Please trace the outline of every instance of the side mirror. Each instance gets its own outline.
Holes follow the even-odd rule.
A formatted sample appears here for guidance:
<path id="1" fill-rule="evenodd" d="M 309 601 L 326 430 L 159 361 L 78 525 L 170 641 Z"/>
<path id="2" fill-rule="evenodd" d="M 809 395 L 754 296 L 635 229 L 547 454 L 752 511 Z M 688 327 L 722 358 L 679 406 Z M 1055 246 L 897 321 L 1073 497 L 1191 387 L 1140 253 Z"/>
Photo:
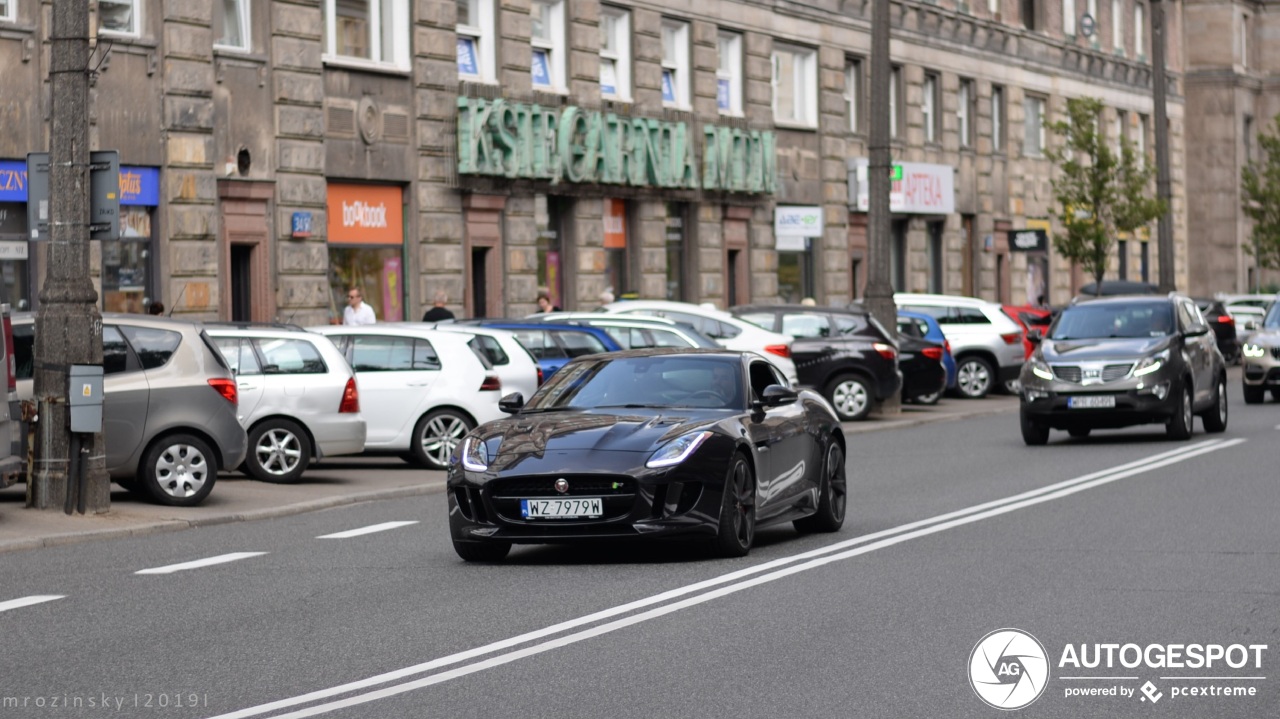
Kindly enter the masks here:
<path id="1" fill-rule="evenodd" d="M 762 394 L 761 402 L 764 407 L 775 407 L 793 403 L 797 401 L 798 397 L 798 392 L 790 388 L 774 384 L 765 388 Z"/>
<path id="2" fill-rule="evenodd" d="M 498 404 L 500 410 L 509 414 L 516 414 L 524 407 L 524 399 L 522 394 L 517 391 L 501 397 Z"/>
<path id="3" fill-rule="evenodd" d="M 1243 324 L 1243 329 L 1246 331 L 1253 331 L 1257 329 L 1257 324 L 1256 320 L 1252 319 L 1247 319 Z"/>
<path id="4" fill-rule="evenodd" d="M 1207 335 L 1210 329 L 1205 325 L 1196 324 L 1189 327 L 1185 332 L 1185 336 L 1190 337 L 1197 337 Z"/>
<path id="5" fill-rule="evenodd" d="M 1043 335 L 1041 329 L 1029 329 L 1026 333 L 1026 340 L 1035 345 L 1040 344 L 1043 340 Z"/>

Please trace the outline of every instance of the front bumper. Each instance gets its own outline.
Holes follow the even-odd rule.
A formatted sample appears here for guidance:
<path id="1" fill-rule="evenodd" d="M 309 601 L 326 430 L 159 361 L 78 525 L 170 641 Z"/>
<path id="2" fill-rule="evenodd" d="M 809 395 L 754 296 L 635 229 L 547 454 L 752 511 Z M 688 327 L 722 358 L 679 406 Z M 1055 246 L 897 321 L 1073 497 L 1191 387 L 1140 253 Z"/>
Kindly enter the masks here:
<path id="1" fill-rule="evenodd" d="M 1042 386 L 1023 387 L 1021 399 L 1021 409 L 1029 417 L 1053 429 L 1070 429 L 1076 427 L 1086 427 L 1103 429 L 1124 427 L 1150 423 L 1164 423 L 1170 420 L 1178 410 L 1180 386 L 1166 381 L 1163 399 L 1152 390 L 1161 384 L 1148 384 L 1142 389 L 1058 392 L 1046 389 Z M 1073 398 L 1109 396 L 1114 398 L 1114 406 L 1102 408 L 1083 408 L 1071 406 Z"/>
<path id="2" fill-rule="evenodd" d="M 1280 387 L 1280 346 L 1270 346 L 1262 345 L 1261 348 L 1263 353 L 1261 357 L 1242 356 L 1243 367 L 1242 376 L 1245 385 L 1254 386 Z"/>

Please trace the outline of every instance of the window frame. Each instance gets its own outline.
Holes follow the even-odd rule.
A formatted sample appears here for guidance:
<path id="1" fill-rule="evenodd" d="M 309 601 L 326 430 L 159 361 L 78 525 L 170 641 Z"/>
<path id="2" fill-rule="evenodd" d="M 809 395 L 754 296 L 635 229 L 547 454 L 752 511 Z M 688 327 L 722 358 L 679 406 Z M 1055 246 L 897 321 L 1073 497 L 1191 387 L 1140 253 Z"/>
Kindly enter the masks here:
<path id="1" fill-rule="evenodd" d="M 992 141 L 992 152 L 998 154 L 1004 154 L 1006 150 L 1006 120 L 1007 116 L 1005 98 L 1005 88 L 1001 85 L 992 85 L 991 97 Z"/>
<path id="2" fill-rule="evenodd" d="M 1076 0 L 1062 0 L 1062 15 L 1063 21 L 1062 30 L 1065 37 L 1074 38 L 1077 34 L 1077 17 Z"/>
<path id="3" fill-rule="evenodd" d="M 530 6 L 531 18 L 534 8 L 541 5 L 549 8 L 546 24 L 550 32 L 550 38 L 541 38 L 531 35 L 530 64 L 532 89 L 536 91 L 564 94 L 568 93 L 566 58 L 568 47 L 566 40 L 565 10 L 566 0 L 533 0 Z M 537 52 L 543 52 L 546 56 L 549 85 L 540 85 L 533 78 L 534 57 Z"/>
<path id="4" fill-rule="evenodd" d="M 771 54 L 773 107 L 774 121 L 776 125 L 810 129 L 818 127 L 818 116 L 817 49 L 775 40 Z M 792 93 L 794 107 L 803 110 L 803 118 L 779 118 L 778 93 L 780 74 L 779 53 L 786 53 L 792 55 L 792 76 L 793 86 L 804 90 L 803 97 L 798 97 L 796 92 Z"/>
<path id="5" fill-rule="evenodd" d="M 1112 0 L 1112 28 L 1113 50 L 1119 55 L 1124 56 L 1126 51 L 1125 37 L 1124 32 L 1124 4 L 1123 0 Z"/>
<path id="6" fill-rule="evenodd" d="M 1097 48 L 1100 46 L 1100 34 L 1097 30 L 1099 23 L 1097 4 L 1097 0 L 1086 0 L 1086 13 L 1093 17 L 1095 29 L 1093 35 L 1088 39 L 1092 47 Z"/>
<path id="7" fill-rule="evenodd" d="M 940 139 L 938 110 L 940 105 L 939 98 L 941 82 L 939 74 L 932 72 L 926 72 L 922 84 L 922 100 L 921 104 L 922 122 L 925 134 L 924 141 L 929 144 L 937 144 Z"/>
<path id="8" fill-rule="evenodd" d="M 243 41 L 243 45 L 234 45 L 222 43 L 215 40 L 213 44 L 214 50 L 247 53 L 252 51 L 253 44 L 251 32 L 251 22 L 252 0 L 231 0 L 239 9 L 239 28 L 241 37 Z M 215 9 L 224 3 L 215 0 Z M 225 11 L 222 15 L 225 24 Z"/>
<path id="9" fill-rule="evenodd" d="M 1251 69 L 1250 56 L 1250 46 L 1249 39 L 1251 23 L 1250 24 L 1251 16 L 1247 13 L 1241 13 L 1239 17 L 1240 64 L 1242 69 L 1247 70 Z"/>
<path id="10" fill-rule="evenodd" d="M 737 117 L 744 116 L 743 101 L 744 80 L 743 75 L 743 33 L 722 29 L 717 31 L 717 106 L 719 114 Z M 729 82 L 729 108 L 720 107 L 720 98 L 719 83 L 726 78 Z M 728 42 L 729 61 L 730 67 L 725 67 L 725 42 Z"/>
<path id="11" fill-rule="evenodd" d="M 891 141 L 897 139 L 901 135 L 900 128 L 903 113 L 899 111 L 902 105 L 901 89 L 903 72 L 903 65 L 892 65 L 889 80 L 889 133 Z"/>
<path id="12" fill-rule="evenodd" d="M 1145 27 L 1146 23 L 1145 12 L 1145 5 L 1141 2 L 1135 2 L 1134 7 L 1134 55 L 1140 60 L 1145 60 L 1146 56 L 1145 49 Z"/>
<path id="13" fill-rule="evenodd" d="M 460 42 L 464 37 L 472 41 L 472 51 L 475 58 L 478 74 L 463 73 L 460 66 L 458 70 L 459 79 L 491 84 L 496 82 L 496 38 L 494 0 L 468 0 L 479 24 L 456 24 L 456 33 Z"/>
<path id="14" fill-rule="evenodd" d="M 410 47 L 411 43 L 409 18 L 410 14 L 409 0 L 363 0 L 368 3 L 370 19 L 370 59 L 338 54 L 337 49 L 337 0 L 323 0 L 324 24 L 324 49 L 321 63 L 384 71 L 407 72 L 411 70 Z M 398 30 L 393 35 L 394 44 L 391 50 L 392 60 L 374 59 L 384 56 L 381 33 L 374 30 L 381 27 L 383 1 L 392 9 L 392 26 Z"/>
<path id="15" fill-rule="evenodd" d="M 624 8 L 606 5 L 601 5 L 601 43 L 599 52 L 601 60 L 601 98 L 622 102 L 630 102 L 632 98 L 631 67 L 632 62 L 631 41 L 631 12 Z M 604 89 L 603 74 L 606 60 L 612 61 L 614 69 L 614 93 L 607 93 Z M 603 20 L 606 16 L 614 20 L 612 40 L 616 47 L 612 50 L 606 49 L 604 25 Z"/>
<path id="16" fill-rule="evenodd" d="M 1047 103 L 1044 97 L 1029 94 L 1024 96 L 1024 142 L 1022 155 L 1026 157 L 1041 158 L 1045 156 L 1045 144 L 1046 138 L 1044 122 Z M 1036 115 L 1038 119 L 1035 136 L 1037 141 L 1033 153 L 1028 146 L 1032 137 L 1030 123 L 1030 110 L 1034 105 L 1037 109 Z"/>
<path id="17" fill-rule="evenodd" d="M 3 0 L 5 4 L 3 9 L 0 13 L 0 22 L 12 23 L 16 22 L 17 16 L 16 8 L 18 0 Z"/>
<path id="18" fill-rule="evenodd" d="M 960 78 L 957 94 L 957 130 L 960 149 L 972 149 L 974 145 L 973 134 L 973 121 L 976 96 L 976 84 L 974 80 L 969 78 Z"/>
<path id="19" fill-rule="evenodd" d="M 844 93 L 845 107 L 850 131 L 856 134 L 860 133 L 862 125 L 861 111 L 864 81 L 862 57 L 846 57 L 845 68 L 845 88 Z"/>
<path id="20" fill-rule="evenodd" d="M 97 33 L 101 35 L 136 38 L 142 36 L 143 18 L 143 7 L 145 3 L 141 0 L 98 0 L 97 15 Z M 102 23 L 103 17 L 102 4 L 113 5 L 126 5 L 132 8 L 131 17 L 131 30 L 117 30 L 103 27 Z M 15 6 L 15 17 L 17 0 L 12 0 Z"/>
<path id="21" fill-rule="evenodd" d="M 672 99 L 668 100 L 663 92 L 663 106 L 676 109 L 687 110 L 691 109 L 691 91 L 690 38 L 690 23 L 676 18 L 663 17 L 660 26 L 660 42 L 661 48 L 660 67 L 662 75 L 672 72 Z M 674 32 L 673 49 L 675 57 L 668 57 L 665 35 L 668 30 Z"/>

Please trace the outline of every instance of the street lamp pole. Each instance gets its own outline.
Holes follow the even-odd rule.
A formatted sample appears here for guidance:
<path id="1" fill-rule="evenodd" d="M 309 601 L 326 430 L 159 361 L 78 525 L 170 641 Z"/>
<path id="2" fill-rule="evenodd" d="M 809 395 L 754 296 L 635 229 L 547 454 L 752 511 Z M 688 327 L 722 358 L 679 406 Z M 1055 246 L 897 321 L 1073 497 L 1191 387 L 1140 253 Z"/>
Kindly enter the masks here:
<path id="1" fill-rule="evenodd" d="M 1151 0 L 1152 71 L 1154 112 L 1157 177 L 1157 197 L 1165 202 L 1165 212 L 1158 218 L 1157 233 L 1157 253 L 1159 265 L 1159 290 L 1166 293 L 1176 290 L 1174 246 L 1172 231 L 1172 197 L 1169 160 L 1165 57 L 1166 51 L 1164 12 L 1162 0 Z"/>
<path id="2" fill-rule="evenodd" d="M 886 328 L 896 328 L 896 308 L 890 274 L 891 230 L 890 201 L 892 162 L 890 150 L 890 119 L 889 114 L 891 86 L 889 0 L 872 0 L 871 37 L 871 76 L 868 181 L 868 231 L 869 270 L 865 305 L 870 313 Z M 892 414 L 900 411 L 900 400 L 895 394 L 880 405 L 881 413 Z"/>

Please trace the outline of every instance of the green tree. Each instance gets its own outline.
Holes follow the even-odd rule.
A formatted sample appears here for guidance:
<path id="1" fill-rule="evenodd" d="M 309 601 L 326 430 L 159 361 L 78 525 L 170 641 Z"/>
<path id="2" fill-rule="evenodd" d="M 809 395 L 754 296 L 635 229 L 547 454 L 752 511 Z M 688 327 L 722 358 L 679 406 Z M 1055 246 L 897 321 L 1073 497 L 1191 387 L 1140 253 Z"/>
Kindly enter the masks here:
<path id="1" fill-rule="evenodd" d="M 1253 255 L 1259 268 L 1280 269 L 1280 114 L 1272 122 L 1273 133 L 1260 132 L 1258 138 L 1266 160 L 1256 166 L 1251 157 L 1242 171 L 1243 210 L 1253 221 L 1251 244 L 1246 246 L 1246 251 Z"/>
<path id="2" fill-rule="evenodd" d="M 1106 270 L 1112 247 L 1119 233 L 1131 233 L 1165 213 L 1165 204 L 1149 190 L 1153 169 L 1126 138 L 1121 140 L 1119 154 L 1111 148 L 1099 131 L 1098 119 L 1104 107 L 1100 100 L 1093 98 L 1077 98 L 1067 100 L 1067 119 L 1045 125 L 1061 141 L 1045 153 L 1057 166 L 1058 172 L 1052 182 L 1057 207 L 1054 213 L 1065 232 L 1053 234 L 1054 247 L 1060 255 L 1079 264 L 1100 285 Z"/>

